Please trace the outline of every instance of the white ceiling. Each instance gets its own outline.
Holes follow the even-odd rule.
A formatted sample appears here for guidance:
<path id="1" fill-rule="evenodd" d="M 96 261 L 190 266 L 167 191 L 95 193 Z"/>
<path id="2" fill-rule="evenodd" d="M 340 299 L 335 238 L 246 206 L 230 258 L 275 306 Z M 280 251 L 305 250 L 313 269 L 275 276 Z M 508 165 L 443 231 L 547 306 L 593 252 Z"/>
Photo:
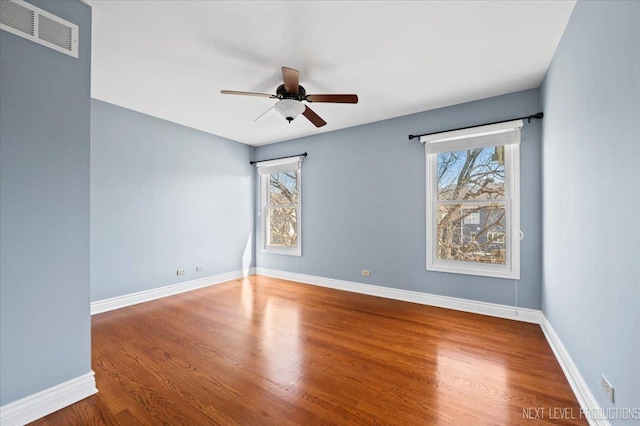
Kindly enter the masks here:
<path id="1" fill-rule="evenodd" d="M 92 58 L 92 96 L 97 99 L 254 146 L 330 131 L 539 86 L 551 60 L 576 1 L 306 1 L 120 1 L 86 0 L 93 7 Z M 289 125 L 274 109 L 255 123 L 256 118 L 275 103 L 274 99 L 219 94 L 221 89 L 273 93 L 282 81 L 280 66 L 288 66 L 301 71 L 300 82 L 308 93 L 358 93 L 358 105 L 313 103 L 310 107 L 329 123 L 318 130 L 301 115 Z"/>

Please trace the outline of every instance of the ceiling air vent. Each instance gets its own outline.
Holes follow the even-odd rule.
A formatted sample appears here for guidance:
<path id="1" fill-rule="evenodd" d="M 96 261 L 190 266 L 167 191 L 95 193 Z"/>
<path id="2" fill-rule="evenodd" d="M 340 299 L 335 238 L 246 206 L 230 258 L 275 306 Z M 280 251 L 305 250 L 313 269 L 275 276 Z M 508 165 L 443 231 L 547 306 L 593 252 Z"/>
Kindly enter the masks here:
<path id="1" fill-rule="evenodd" d="M 78 26 L 30 4 L 22 0 L 0 0 L 0 29 L 4 30 L 42 45 L 77 58 L 78 54 Z"/>

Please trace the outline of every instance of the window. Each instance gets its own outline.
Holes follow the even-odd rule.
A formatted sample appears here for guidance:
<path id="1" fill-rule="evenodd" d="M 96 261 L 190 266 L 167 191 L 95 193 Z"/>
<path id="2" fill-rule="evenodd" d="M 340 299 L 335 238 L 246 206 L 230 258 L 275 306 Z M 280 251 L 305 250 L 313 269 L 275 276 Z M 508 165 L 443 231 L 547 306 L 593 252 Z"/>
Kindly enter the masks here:
<path id="1" fill-rule="evenodd" d="M 420 139 L 425 145 L 427 168 L 427 270 L 506 278 L 519 279 L 519 149 L 521 120 L 425 136 Z"/>
<path id="2" fill-rule="evenodd" d="M 293 157 L 256 163 L 261 180 L 262 206 L 261 210 L 263 234 L 263 249 L 268 252 L 300 256 L 301 252 L 301 157 Z"/>
<path id="3" fill-rule="evenodd" d="M 504 244 L 504 232 L 488 232 L 487 235 L 488 240 L 493 243 L 499 243 Z"/>

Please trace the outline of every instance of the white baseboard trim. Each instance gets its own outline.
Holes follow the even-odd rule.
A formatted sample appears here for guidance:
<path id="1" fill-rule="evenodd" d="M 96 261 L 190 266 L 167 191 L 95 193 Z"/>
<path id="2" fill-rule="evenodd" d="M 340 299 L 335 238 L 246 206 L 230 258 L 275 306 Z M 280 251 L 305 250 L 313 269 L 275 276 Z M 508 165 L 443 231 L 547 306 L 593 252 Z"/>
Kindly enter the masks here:
<path id="1" fill-rule="evenodd" d="M 341 290 L 404 301 L 473 313 L 531 323 L 540 324 L 543 316 L 541 311 L 527 308 L 518 308 L 510 306 L 476 301 L 392 288 L 321 277 L 257 267 L 256 274 L 261 275 L 331 288 Z"/>
<path id="2" fill-rule="evenodd" d="M 0 423 L 4 426 L 21 426 L 36 420 L 90 396 L 98 392 L 95 383 L 94 374 L 92 370 L 91 372 L 13 402 L 0 407 Z"/>
<path id="3" fill-rule="evenodd" d="M 255 267 L 202 278 L 194 280 L 162 287 L 97 301 L 91 303 L 91 315 L 97 314 L 129 306 L 162 298 L 225 282 L 255 274 Z"/>
<path id="4" fill-rule="evenodd" d="M 546 317 L 544 315 L 540 324 L 543 332 L 571 387 L 582 410 L 590 425 L 595 426 L 607 426 L 611 423 L 602 417 L 603 411 L 587 385 L 564 345 Z"/>

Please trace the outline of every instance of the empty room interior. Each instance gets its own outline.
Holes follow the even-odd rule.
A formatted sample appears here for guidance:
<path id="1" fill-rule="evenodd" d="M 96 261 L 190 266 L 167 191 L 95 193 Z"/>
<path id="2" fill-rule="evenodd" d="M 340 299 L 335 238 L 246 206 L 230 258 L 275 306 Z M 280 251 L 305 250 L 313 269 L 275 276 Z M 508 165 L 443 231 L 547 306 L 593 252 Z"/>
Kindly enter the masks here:
<path id="1" fill-rule="evenodd" d="M 521 425 L 640 425 L 640 235 L 640 1 L 204 1 L 0 0 L 0 424 L 5 425 L 322 425 Z"/>

